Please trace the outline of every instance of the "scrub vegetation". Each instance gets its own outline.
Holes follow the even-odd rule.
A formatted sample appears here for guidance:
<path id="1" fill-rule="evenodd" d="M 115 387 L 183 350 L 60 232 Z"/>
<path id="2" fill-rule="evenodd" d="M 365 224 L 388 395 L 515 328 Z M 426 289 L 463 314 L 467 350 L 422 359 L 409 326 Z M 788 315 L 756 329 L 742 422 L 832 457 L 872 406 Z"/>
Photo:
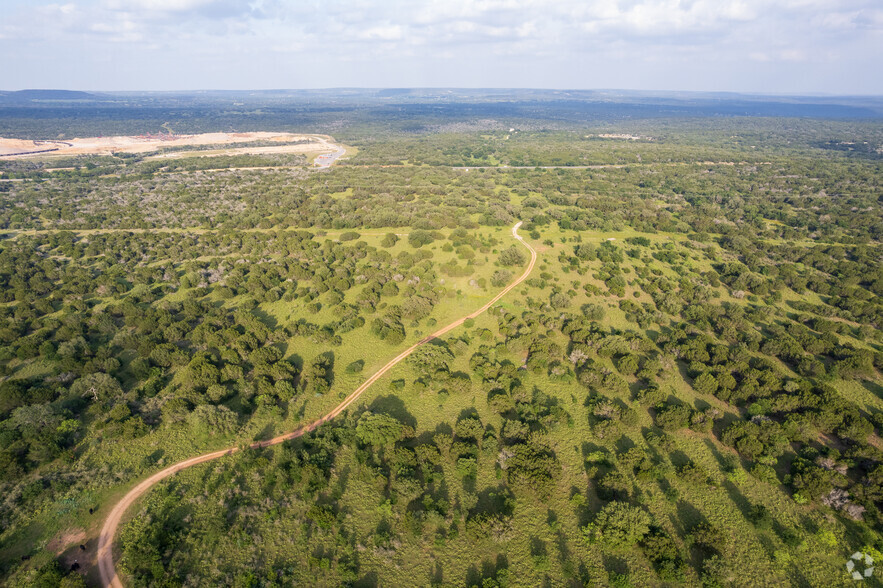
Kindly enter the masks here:
<path id="1" fill-rule="evenodd" d="M 361 120 L 355 113 L 332 135 L 358 150 L 326 171 L 312 169 L 298 156 L 150 159 L 147 154 L 0 162 L 0 575 L 9 586 L 80 586 L 95 583 L 94 539 L 109 508 L 135 483 L 165 466 L 213 449 L 239 445 L 244 450 L 181 472 L 155 486 L 133 510 L 117 538 L 117 568 L 128 586 L 695 586 L 846 585 L 846 559 L 859 550 L 883 561 L 883 444 L 883 265 L 881 126 L 875 122 L 769 118 L 688 118 L 593 122 L 523 116 L 517 122 L 472 131 L 469 119 L 414 114 L 410 131 L 370 108 Z M 246 446 L 318 419 L 396 354 L 442 326 L 476 310 L 524 271 L 528 258 L 509 230 L 521 220 L 520 234 L 539 254 L 533 274 L 488 311 L 419 349 L 373 385 L 345 414 L 296 440 L 262 450 Z M 843 149 L 852 136 L 878 148 Z M 611 132 L 634 134 L 635 140 L 600 137 Z M 145 123 L 115 120 L 117 131 Z M 29 121 L 13 119 L 21 136 Z"/>

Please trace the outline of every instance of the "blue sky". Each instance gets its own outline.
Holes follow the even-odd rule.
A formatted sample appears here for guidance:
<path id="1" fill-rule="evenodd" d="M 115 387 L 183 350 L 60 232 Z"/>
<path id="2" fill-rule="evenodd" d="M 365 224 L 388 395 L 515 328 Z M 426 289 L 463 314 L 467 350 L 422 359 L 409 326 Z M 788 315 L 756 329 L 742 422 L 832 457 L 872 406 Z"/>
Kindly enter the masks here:
<path id="1" fill-rule="evenodd" d="M 848 94 L 883 94 L 883 0 L 385 0 L 0 0 L 0 52 L 5 56 L 0 89 L 59 88 L 90 90 L 153 90 L 360 87 L 479 87 L 594 88 Z"/>

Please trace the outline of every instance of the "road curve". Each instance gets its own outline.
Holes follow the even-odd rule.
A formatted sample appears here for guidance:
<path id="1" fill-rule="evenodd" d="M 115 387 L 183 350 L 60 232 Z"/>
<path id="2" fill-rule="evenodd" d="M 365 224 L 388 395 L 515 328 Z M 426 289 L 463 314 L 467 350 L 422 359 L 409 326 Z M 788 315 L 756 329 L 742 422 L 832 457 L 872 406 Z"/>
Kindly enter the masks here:
<path id="1" fill-rule="evenodd" d="M 321 154 L 316 157 L 313 164 L 318 168 L 323 169 L 328 168 L 339 158 L 346 154 L 346 149 L 338 145 L 325 141 L 326 145 L 330 147 L 335 147 L 337 150 L 331 153 Z"/>
<path id="2" fill-rule="evenodd" d="M 97 556 L 101 581 L 102 585 L 114 588 L 124 588 L 116 571 L 113 556 L 113 541 L 124 514 L 142 495 L 159 482 L 186 468 L 238 452 L 237 446 L 197 456 L 174 464 L 152 475 L 135 486 L 112 508 L 103 525 L 98 540 Z M 453 322 L 422 339 L 396 356 L 377 371 L 330 412 L 309 424 L 271 439 L 251 444 L 250 448 L 263 448 L 294 439 L 314 430 L 326 422 L 337 416 L 353 403 L 375 382 L 419 347 L 431 340 L 441 336 L 461 325 L 468 319 L 476 317 L 485 311 L 528 277 L 535 265 L 537 258 L 537 253 L 517 232 L 523 222 L 519 222 L 512 227 L 512 235 L 530 251 L 531 259 L 523 274 L 497 294 L 494 298 L 477 310 Z"/>

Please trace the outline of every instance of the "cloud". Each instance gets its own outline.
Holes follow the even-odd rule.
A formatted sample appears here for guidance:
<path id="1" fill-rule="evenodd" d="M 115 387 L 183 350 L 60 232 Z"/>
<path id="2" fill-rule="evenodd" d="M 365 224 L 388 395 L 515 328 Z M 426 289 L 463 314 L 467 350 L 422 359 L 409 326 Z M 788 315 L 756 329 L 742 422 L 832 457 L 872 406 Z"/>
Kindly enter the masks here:
<path id="1" fill-rule="evenodd" d="M 883 8 L 877 0 L 507 0 L 61 0 L 11 0 L 16 3 L 0 20 L 0 50 L 14 50 L 14 42 L 31 41 L 33 53 L 20 52 L 20 79 L 28 76 L 28 60 L 41 55 L 67 56 L 80 67 L 98 56 L 112 61 L 123 48 L 131 55 L 150 54 L 157 71 L 194 70 L 222 70 L 239 62 L 244 80 L 262 72 L 269 80 L 280 67 L 289 67 L 299 81 L 303 71 L 317 72 L 315 80 L 346 76 L 330 85 L 380 84 L 382 79 L 425 79 L 450 71 L 473 71 L 478 84 L 530 85 L 555 78 L 560 86 L 572 85 L 571 80 L 595 80 L 594 86 L 606 83 L 583 72 L 614 72 L 605 78 L 614 83 L 631 75 L 642 83 L 725 79 L 727 69 L 747 68 L 740 79 L 749 81 L 759 68 L 806 67 L 821 63 L 840 63 L 842 68 L 882 69 Z M 808 71 L 798 79 L 825 81 Z M 670 80 L 662 74 L 670 67 Z M 274 79 L 266 85 L 279 87 Z"/>
<path id="2" fill-rule="evenodd" d="M 343 0 L 320 2 L 308 0 L 100 0 L 96 3 L 80 0 L 63 4 L 38 4 L 34 10 L 78 13 L 88 20 L 112 26 L 120 17 L 144 27 L 157 26 L 202 27 L 207 20 L 269 21 L 285 25 L 290 35 L 309 31 L 342 35 L 337 41 L 343 43 L 354 41 L 403 41 L 418 37 L 423 44 L 482 43 L 490 39 L 500 43 L 515 42 L 531 39 L 548 44 L 565 46 L 574 42 L 584 47 L 586 32 L 597 40 L 650 38 L 673 45 L 703 44 L 712 35 L 717 42 L 753 30 L 779 29 L 780 34 L 797 28 L 822 31 L 880 31 L 883 27 L 883 11 L 871 0 L 845 0 L 835 3 L 819 0 L 783 0 L 782 4 L 761 0 L 498 0 Z M 163 30 L 145 31 L 146 35 L 162 34 Z M 84 27 L 84 32 L 95 31 L 93 27 Z M 223 30 L 215 29 L 215 34 L 224 34 Z"/>
<path id="3" fill-rule="evenodd" d="M 140 10 L 166 12 L 184 12 L 207 6 L 216 2 L 216 0 L 107 0 L 104 5 L 111 10 L 120 10 L 136 12 Z"/>
<path id="4" fill-rule="evenodd" d="M 172 15 L 179 17 L 190 15 L 201 17 L 224 18 L 239 16 L 249 16 L 260 12 L 259 8 L 252 2 L 245 0 L 105 0 L 103 7 L 111 11 L 121 11 L 126 13 L 148 17 L 167 16 Z"/>
<path id="5" fill-rule="evenodd" d="M 376 26 L 360 31 L 355 37 L 360 40 L 375 41 L 394 41 L 402 39 L 403 35 L 403 30 L 401 26 L 395 25 L 384 25 L 380 26 Z"/>

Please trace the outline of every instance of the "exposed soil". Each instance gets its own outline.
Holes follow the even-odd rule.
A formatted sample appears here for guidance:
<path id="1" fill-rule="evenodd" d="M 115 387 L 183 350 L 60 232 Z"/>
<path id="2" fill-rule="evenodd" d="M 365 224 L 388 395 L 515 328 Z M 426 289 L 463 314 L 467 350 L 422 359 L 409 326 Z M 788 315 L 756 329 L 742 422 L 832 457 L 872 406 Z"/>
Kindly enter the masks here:
<path id="1" fill-rule="evenodd" d="M 60 556 L 70 545 L 78 546 L 86 541 L 86 534 L 83 529 L 75 528 L 69 528 L 59 533 L 46 544 L 46 549 Z"/>
<path id="2" fill-rule="evenodd" d="M 109 155 L 115 153 L 144 153 L 171 147 L 218 145 L 255 141 L 280 143 L 275 146 L 240 147 L 196 152 L 180 151 L 162 155 L 166 157 L 179 157 L 197 155 L 218 155 L 274 153 L 305 153 L 334 150 L 338 147 L 329 143 L 330 138 L 320 135 L 308 135 L 268 132 L 252 132 L 248 133 L 211 133 L 192 135 L 175 135 L 171 134 L 78 138 L 61 141 L 47 141 L 0 138 L 0 158 L 12 158 L 19 159 L 31 157 L 84 155 Z M 298 141 L 309 141 L 308 143 L 290 144 Z"/>

